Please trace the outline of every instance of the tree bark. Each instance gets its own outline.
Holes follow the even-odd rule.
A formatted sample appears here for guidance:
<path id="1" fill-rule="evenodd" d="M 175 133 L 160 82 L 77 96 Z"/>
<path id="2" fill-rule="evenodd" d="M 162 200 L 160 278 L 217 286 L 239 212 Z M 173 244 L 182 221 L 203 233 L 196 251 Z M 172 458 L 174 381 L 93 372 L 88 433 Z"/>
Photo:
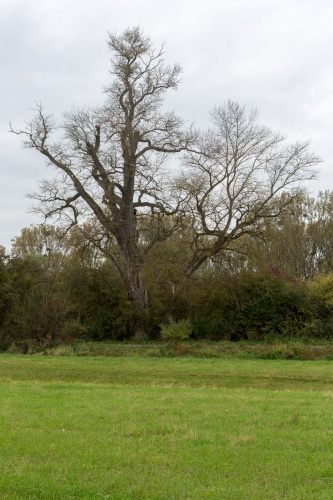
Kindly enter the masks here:
<path id="1" fill-rule="evenodd" d="M 134 314 L 134 335 L 139 338 L 143 338 L 146 336 L 145 327 L 145 322 L 149 309 L 149 299 L 147 290 L 145 285 L 144 268 L 144 261 L 141 250 L 138 243 L 137 222 L 133 206 L 132 196 L 129 199 L 124 201 L 120 214 L 120 221 L 115 232 L 115 236 L 117 240 L 122 257 L 123 262 L 125 279 L 127 287 L 128 297 L 133 306 Z"/>

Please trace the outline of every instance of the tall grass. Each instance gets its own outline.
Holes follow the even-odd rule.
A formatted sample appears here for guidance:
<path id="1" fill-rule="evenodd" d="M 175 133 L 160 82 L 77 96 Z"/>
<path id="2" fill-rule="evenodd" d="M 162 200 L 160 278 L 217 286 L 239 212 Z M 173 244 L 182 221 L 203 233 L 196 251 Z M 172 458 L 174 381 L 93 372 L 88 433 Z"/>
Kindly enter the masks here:
<path id="1" fill-rule="evenodd" d="M 72 345 L 60 345 L 49 348 L 28 348 L 27 352 L 59 356 L 105 356 L 116 357 L 120 356 L 169 357 L 223 358 L 258 359 L 266 359 L 333 360 L 333 343 L 329 341 L 321 342 L 316 339 L 299 340 L 280 339 L 275 338 L 265 342 L 249 342 L 245 341 L 237 342 L 222 341 L 218 342 L 180 342 L 173 344 L 161 342 L 133 343 L 109 342 L 79 342 Z M 14 344 L 11 349 L 13 353 L 20 352 L 22 346 Z"/>

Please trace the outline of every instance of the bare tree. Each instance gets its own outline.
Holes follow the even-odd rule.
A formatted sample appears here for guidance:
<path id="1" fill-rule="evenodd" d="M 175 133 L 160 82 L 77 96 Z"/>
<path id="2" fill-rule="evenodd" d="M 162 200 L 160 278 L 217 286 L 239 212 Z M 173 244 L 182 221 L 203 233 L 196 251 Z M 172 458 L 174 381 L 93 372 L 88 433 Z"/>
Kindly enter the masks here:
<path id="1" fill-rule="evenodd" d="M 168 90 L 177 88 L 181 69 L 179 65 L 167 66 L 163 60 L 163 47 L 155 52 L 149 39 L 137 28 L 125 30 L 121 35 L 109 35 L 108 44 L 112 54 L 111 64 L 112 82 L 105 90 L 106 100 L 99 108 L 71 109 L 58 129 L 64 133 L 60 140 L 51 142 L 50 137 L 57 127 L 51 115 L 45 114 L 42 105 L 37 105 L 35 117 L 22 130 L 10 129 L 15 133 L 24 137 L 24 145 L 40 152 L 56 172 L 56 179 L 43 181 L 37 194 L 31 196 L 39 202 L 36 209 L 47 218 L 58 220 L 67 230 L 82 221 L 92 221 L 92 229 L 87 232 L 89 240 L 102 252 L 115 248 L 111 255 L 127 286 L 128 294 L 139 316 L 149 308 L 149 302 L 144 270 L 148 255 L 158 242 L 180 238 L 183 251 L 182 262 L 187 258 L 188 264 L 182 266 L 190 277 L 204 262 L 235 246 L 231 244 L 244 235 L 257 236 L 262 232 L 262 220 L 280 215 L 301 190 L 300 183 L 314 177 L 319 158 L 308 151 L 308 143 L 285 144 L 283 136 L 257 124 L 255 111 L 246 116 L 245 109 L 232 102 L 221 108 L 216 108 L 212 115 L 213 128 L 200 136 L 191 127 L 185 131 L 182 121 L 174 113 L 163 111 L 163 98 Z M 166 168 L 166 159 L 177 154 L 185 155 L 185 168 L 179 179 L 173 180 L 174 171 Z M 290 197 L 280 197 L 280 192 L 290 190 Z"/>
<path id="2" fill-rule="evenodd" d="M 213 127 L 206 133 L 201 135 L 197 152 L 187 152 L 185 158 L 186 167 L 177 185 L 187 196 L 187 212 L 192 214 L 193 234 L 191 259 L 186 269 L 187 275 L 191 275 L 207 260 L 218 256 L 222 251 L 235 249 L 234 242 L 245 235 L 257 237 L 263 234 L 263 221 L 278 216 L 303 192 L 302 183 L 315 177 L 315 167 L 321 160 L 315 155 L 309 152 L 309 142 L 286 143 L 284 136 L 258 124 L 256 111 L 246 113 L 245 108 L 234 102 L 229 101 L 224 106 L 215 108 L 211 116 Z M 280 197 L 281 193 L 287 191 L 290 195 Z"/>
<path id="3" fill-rule="evenodd" d="M 118 246 L 121 257 L 119 268 L 127 285 L 129 297 L 137 311 L 145 311 L 148 307 L 148 298 L 143 271 L 145 255 L 158 239 L 167 237 L 165 233 L 155 231 L 155 240 L 149 242 L 149 248 L 140 242 L 138 216 L 146 211 L 161 219 L 176 214 L 180 201 L 176 197 L 164 166 L 167 156 L 185 151 L 194 140 L 194 132 L 184 131 L 182 121 L 173 112 L 163 112 L 162 107 L 164 94 L 170 89 L 177 89 L 181 69 L 179 65 L 167 66 L 163 60 L 163 47 L 155 52 L 150 39 L 144 36 L 139 28 L 125 30 L 121 35 L 109 34 L 108 44 L 112 54 L 111 65 L 112 83 L 105 89 L 106 103 L 98 109 L 74 109 L 65 115 L 64 123 L 60 127 L 65 134 L 61 141 L 50 143 L 50 137 L 56 126 L 52 117 L 45 114 L 41 105 L 37 106 L 36 115 L 23 130 L 11 130 L 15 133 L 25 136 L 24 143 L 26 147 L 35 149 L 43 154 L 60 175 L 54 180 L 42 181 L 40 192 L 31 196 L 40 202 L 37 209 L 47 218 L 59 218 L 67 228 L 91 216 L 97 219 L 104 234 Z"/>

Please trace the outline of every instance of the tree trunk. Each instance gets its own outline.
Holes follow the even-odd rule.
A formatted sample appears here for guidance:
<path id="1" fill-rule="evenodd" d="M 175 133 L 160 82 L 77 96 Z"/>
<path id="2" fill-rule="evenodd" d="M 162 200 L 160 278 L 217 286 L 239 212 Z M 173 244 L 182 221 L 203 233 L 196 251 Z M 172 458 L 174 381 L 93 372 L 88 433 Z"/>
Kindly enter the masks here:
<path id="1" fill-rule="evenodd" d="M 128 290 L 128 294 L 129 298 L 132 302 L 135 310 L 144 313 L 148 312 L 149 306 L 148 294 L 145 287 L 142 266 L 139 266 L 131 259 L 124 261 Z"/>
<path id="2" fill-rule="evenodd" d="M 145 327 L 147 315 L 149 311 L 149 299 L 145 284 L 143 265 L 143 258 L 137 241 L 136 220 L 133 209 L 126 215 L 127 223 L 120 225 L 116 235 L 123 261 L 128 295 L 129 300 L 132 302 L 134 311 L 134 333 L 135 337 L 140 338 L 146 337 Z"/>
<path id="3" fill-rule="evenodd" d="M 131 259 L 124 262 L 125 266 L 126 276 L 128 291 L 128 296 L 133 305 L 134 313 L 134 320 L 133 331 L 135 338 L 142 340 L 143 339 L 147 338 L 146 324 L 147 316 L 149 309 L 149 300 L 147 291 L 145 287 L 142 265 L 139 265 Z"/>

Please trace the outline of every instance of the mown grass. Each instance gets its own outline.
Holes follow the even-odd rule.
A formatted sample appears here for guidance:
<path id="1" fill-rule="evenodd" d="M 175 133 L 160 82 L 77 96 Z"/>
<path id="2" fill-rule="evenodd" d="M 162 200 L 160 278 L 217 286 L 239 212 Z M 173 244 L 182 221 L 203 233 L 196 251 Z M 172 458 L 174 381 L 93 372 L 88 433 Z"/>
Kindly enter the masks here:
<path id="1" fill-rule="evenodd" d="M 0 355 L 0 498 L 9 499 L 212 499 L 332 499 L 333 475 L 333 364 L 327 361 L 262 360 L 128 357 L 124 358 L 32 356 Z"/>

